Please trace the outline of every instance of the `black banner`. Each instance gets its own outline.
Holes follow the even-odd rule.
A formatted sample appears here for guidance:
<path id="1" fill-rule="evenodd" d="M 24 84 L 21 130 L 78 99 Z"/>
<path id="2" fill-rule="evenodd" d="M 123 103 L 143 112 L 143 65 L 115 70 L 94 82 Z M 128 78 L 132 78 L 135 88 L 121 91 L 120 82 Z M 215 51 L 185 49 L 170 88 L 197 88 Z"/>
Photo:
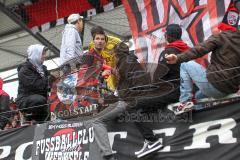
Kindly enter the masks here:
<path id="1" fill-rule="evenodd" d="M 48 160 L 57 159 L 76 160 L 74 159 L 84 160 L 88 160 L 90 153 L 89 146 L 94 143 L 94 136 L 93 127 L 86 127 L 83 122 L 72 122 L 68 122 L 54 123 L 45 124 L 35 128 L 35 133 L 32 153 L 32 157 L 34 160 L 43 159 Z M 91 152 L 94 154 L 94 150 Z"/>
<path id="2" fill-rule="evenodd" d="M 227 105 L 229 106 L 220 107 L 198 112 L 194 112 L 189 116 L 175 118 L 169 111 L 165 113 L 160 111 L 158 113 L 146 116 L 135 113 L 127 113 L 120 117 L 117 122 L 113 122 L 108 125 L 109 129 L 109 139 L 113 150 L 116 154 L 118 159 L 123 160 L 127 160 L 134 159 L 134 153 L 142 148 L 144 140 L 136 129 L 133 121 L 141 121 L 147 125 L 152 127 L 156 135 L 163 138 L 164 148 L 155 154 L 151 155 L 148 159 L 175 160 L 173 159 L 184 160 L 200 160 L 204 159 L 217 160 L 234 160 L 239 159 L 240 155 L 240 137 L 239 130 L 240 126 L 239 122 L 240 118 L 240 114 L 239 110 L 240 104 Z M 30 159 L 32 153 L 32 159 L 46 159 L 46 155 L 54 154 L 58 156 L 66 155 L 67 156 L 76 155 L 76 159 L 87 160 L 97 160 L 101 160 L 101 156 L 95 143 L 93 128 L 85 126 L 85 122 L 73 121 L 67 121 L 60 123 L 52 123 L 18 129 L 13 129 L 0 132 L 0 159 L 23 160 Z M 76 141 L 81 142 L 81 147 L 73 146 Z"/>

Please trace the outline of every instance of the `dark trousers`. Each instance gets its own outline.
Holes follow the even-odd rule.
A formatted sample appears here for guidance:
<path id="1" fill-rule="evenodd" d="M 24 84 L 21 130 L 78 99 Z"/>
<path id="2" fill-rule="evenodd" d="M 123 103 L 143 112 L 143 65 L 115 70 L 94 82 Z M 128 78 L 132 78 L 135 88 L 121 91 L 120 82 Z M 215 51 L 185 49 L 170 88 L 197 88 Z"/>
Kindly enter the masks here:
<path id="1" fill-rule="evenodd" d="M 112 151 L 109 140 L 108 136 L 107 125 L 108 122 L 112 121 L 117 118 L 122 114 L 124 113 L 128 104 L 123 101 L 119 101 L 117 102 L 112 104 L 101 112 L 99 113 L 98 117 L 86 122 L 86 125 L 89 127 L 93 127 L 94 129 L 94 134 L 96 142 L 101 151 L 103 156 L 108 156 L 113 154 Z M 98 159 L 97 157 L 94 159 Z"/>
<path id="2" fill-rule="evenodd" d="M 11 112 L 8 111 L 10 111 L 9 104 L 9 96 L 2 96 L 4 95 L 0 96 L 0 130 L 4 128 L 7 123 L 8 122 L 9 122 L 11 116 Z"/>
<path id="3" fill-rule="evenodd" d="M 155 113 L 159 110 L 165 109 L 165 108 L 168 104 L 178 102 L 180 93 L 179 88 L 177 89 L 176 89 L 172 92 L 164 96 L 154 98 L 150 99 L 145 99 L 137 103 L 136 109 L 142 113 L 144 114 L 148 114 Z M 135 124 L 137 128 L 145 140 L 152 141 L 152 142 L 157 140 L 158 138 L 154 135 L 153 131 L 149 126 L 148 124 L 141 122 L 135 122 Z"/>
<path id="4" fill-rule="evenodd" d="M 25 115 L 26 113 L 26 119 L 30 121 L 33 120 L 37 121 L 38 122 L 43 122 L 47 120 L 48 116 L 48 110 L 47 98 L 41 95 L 35 94 L 33 95 L 28 96 L 24 97 L 21 97 L 18 101 L 17 99 L 17 104 L 18 106 Z"/>

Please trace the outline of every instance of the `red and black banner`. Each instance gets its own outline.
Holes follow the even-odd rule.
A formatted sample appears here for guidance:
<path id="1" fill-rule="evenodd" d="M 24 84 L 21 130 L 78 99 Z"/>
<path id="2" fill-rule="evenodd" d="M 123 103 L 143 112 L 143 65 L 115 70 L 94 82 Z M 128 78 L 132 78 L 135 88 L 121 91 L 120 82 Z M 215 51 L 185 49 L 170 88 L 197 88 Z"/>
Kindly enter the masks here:
<path id="1" fill-rule="evenodd" d="M 167 25 L 173 23 L 182 25 L 183 32 L 182 39 L 186 42 L 191 46 L 193 46 L 204 40 L 214 33 L 217 33 L 218 31 L 217 25 L 221 22 L 226 10 L 227 10 L 230 0 L 164 0 L 122 0 L 123 4 L 125 8 L 128 18 L 136 48 L 136 53 L 142 62 L 155 62 L 157 63 L 159 55 L 161 52 L 165 44 L 164 36 L 164 32 Z M 205 65 L 204 59 L 200 59 L 199 62 L 204 65 Z M 206 60 L 209 57 L 205 56 Z"/>
<path id="2" fill-rule="evenodd" d="M 51 118 L 52 120 L 59 119 L 68 119 L 70 118 L 84 116 L 92 114 L 95 112 L 97 112 L 102 105 L 101 99 L 103 96 L 102 92 L 103 90 L 102 84 L 103 86 L 101 72 L 102 74 L 103 68 L 102 61 L 94 51 L 82 57 L 82 63 L 77 70 L 72 69 L 68 75 L 64 76 L 64 75 L 55 81 L 51 87 L 51 93 L 49 98 Z"/>

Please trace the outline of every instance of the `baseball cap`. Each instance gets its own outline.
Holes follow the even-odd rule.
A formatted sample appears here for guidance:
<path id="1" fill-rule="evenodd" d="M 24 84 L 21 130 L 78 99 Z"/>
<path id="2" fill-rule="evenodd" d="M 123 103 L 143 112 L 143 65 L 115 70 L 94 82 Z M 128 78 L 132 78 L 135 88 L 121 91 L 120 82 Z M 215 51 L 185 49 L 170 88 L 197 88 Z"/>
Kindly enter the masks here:
<path id="1" fill-rule="evenodd" d="M 70 24 L 78 20 L 79 19 L 83 19 L 83 16 L 81 16 L 78 14 L 71 14 L 68 18 L 67 20 L 69 24 Z"/>

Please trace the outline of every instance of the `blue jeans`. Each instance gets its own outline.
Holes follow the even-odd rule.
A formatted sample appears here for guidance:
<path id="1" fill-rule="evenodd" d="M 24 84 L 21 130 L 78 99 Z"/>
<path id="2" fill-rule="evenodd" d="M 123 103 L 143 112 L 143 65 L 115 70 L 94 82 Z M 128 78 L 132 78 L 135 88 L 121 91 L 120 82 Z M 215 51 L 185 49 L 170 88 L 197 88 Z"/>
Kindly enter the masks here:
<path id="1" fill-rule="evenodd" d="M 199 90 L 196 94 L 196 99 L 200 99 L 206 97 L 220 98 L 225 96 L 227 95 L 223 93 L 218 90 L 209 82 L 208 81 L 206 73 L 206 69 L 201 65 L 197 63 L 194 61 L 190 61 L 188 62 L 182 63 L 180 69 L 181 84 L 180 89 L 181 94 L 179 100 L 181 102 L 191 101 L 193 92 L 193 84 L 195 84 L 199 89 Z"/>

